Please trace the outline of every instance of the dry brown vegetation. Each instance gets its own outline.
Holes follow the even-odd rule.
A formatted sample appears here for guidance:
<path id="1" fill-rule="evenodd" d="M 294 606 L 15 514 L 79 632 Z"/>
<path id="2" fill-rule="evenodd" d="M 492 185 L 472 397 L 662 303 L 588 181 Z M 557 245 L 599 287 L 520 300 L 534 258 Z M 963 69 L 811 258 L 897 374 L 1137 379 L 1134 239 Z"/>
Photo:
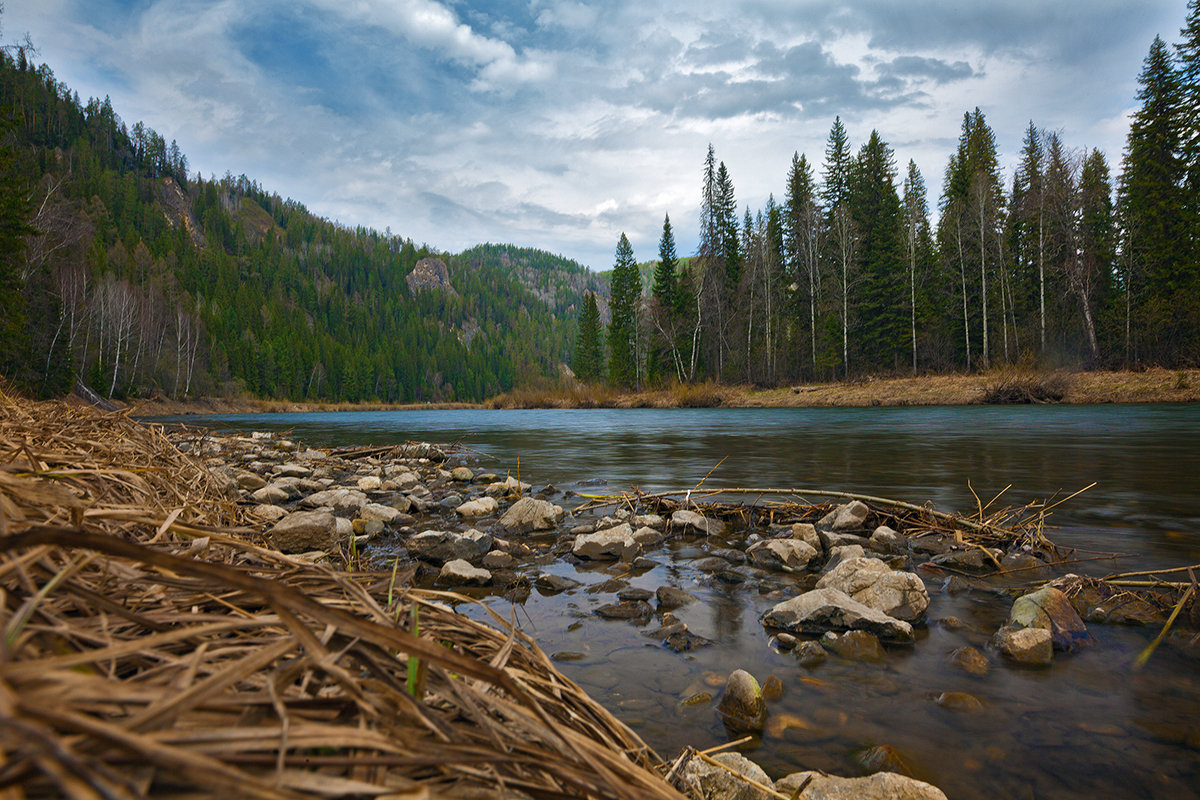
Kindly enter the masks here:
<path id="1" fill-rule="evenodd" d="M 491 627 L 471 620 L 448 607 L 466 598 L 408 588 L 405 571 L 369 573 L 330 568 L 274 552 L 259 533 L 243 526 L 226 484 L 174 448 L 159 427 L 134 424 L 124 412 L 102 413 L 55 403 L 19 403 L 0 394 L 0 794 L 17 797 L 126 798 L 167 795 L 273 798 L 328 797 L 502 797 L 681 798 L 654 770 L 663 764 L 633 733 L 557 671 L 535 643 L 499 619 Z"/>

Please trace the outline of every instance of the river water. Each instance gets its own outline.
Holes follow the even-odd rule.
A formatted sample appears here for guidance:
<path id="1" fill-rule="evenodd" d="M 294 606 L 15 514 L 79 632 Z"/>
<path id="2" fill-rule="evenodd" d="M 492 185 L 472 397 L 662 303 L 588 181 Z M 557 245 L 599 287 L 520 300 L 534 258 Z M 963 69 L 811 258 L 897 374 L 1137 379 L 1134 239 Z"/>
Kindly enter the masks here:
<path id="1" fill-rule="evenodd" d="M 631 576 L 614 567 L 543 566 L 588 586 L 549 597 L 535 592 L 518 607 L 497 595 L 482 598 L 496 611 L 515 620 L 550 654 L 562 654 L 560 669 L 637 730 L 650 745 L 668 758 L 685 745 L 707 748 L 730 739 L 710 704 L 681 705 L 681 701 L 743 667 L 761 680 L 774 673 L 784 682 L 785 694 L 770 706 L 771 726 L 745 750 L 775 777 L 803 767 L 862 775 L 856 754 L 879 744 L 896 748 L 912 774 L 941 786 L 950 798 L 1028 798 L 1119 797 L 1200 798 L 1200 655 L 1183 637 L 1171 636 L 1141 672 L 1129 667 L 1158 630 L 1089 624 L 1096 645 L 1072 655 L 1058 655 L 1050 670 L 1014 669 L 992 654 L 987 676 L 971 676 L 949 665 L 949 652 L 966 644 L 981 649 L 1003 622 L 1012 599 L 982 587 L 951 595 L 930 581 L 932 603 L 914 646 L 891 649 L 881 664 L 830 660 L 810 671 L 788 654 L 774 652 L 758 617 L 782 598 L 707 578 L 687 568 L 700 553 L 694 545 L 675 545 L 653 555 L 662 565 Z M 211 416 L 176 418 L 224 429 L 285 431 L 311 445 L 389 444 L 407 440 L 461 443 L 475 466 L 563 490 L 594 493 L 637 487 L 649 491 L 692 487 L 805 488 L 864 493 L 966 512 L 1010 486 L 997 505 L 1018 505 L 1094 487 L 1054 510 L 1048 537 L 1084 557 L 1123 552 L 1122 559 L 1081 561 L 1073 571 L 1094 574 L 1200 564 L 1200 405 L 830 409 L 564 410 L 450 410 Z M 675 612 L 693 631 L 716 642 L 713 646 L 678 655 L 664 648 L 628 622 L 599 620 L 593 608 L 616 599 L 602 584 L 615 576 L 638 588 L 678 585 L 703 600 Z M 955 712 L 932 702 L 942 692 L 966 692 L 981 700 L 982 709 Z"/>

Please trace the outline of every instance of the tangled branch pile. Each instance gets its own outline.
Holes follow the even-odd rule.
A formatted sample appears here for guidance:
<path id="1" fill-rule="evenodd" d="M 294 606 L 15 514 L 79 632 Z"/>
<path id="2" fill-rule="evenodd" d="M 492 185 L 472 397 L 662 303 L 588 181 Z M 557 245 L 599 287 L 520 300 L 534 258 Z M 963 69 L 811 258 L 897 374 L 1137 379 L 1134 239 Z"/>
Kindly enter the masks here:
<path id="1" fill-rule="evenodd" d="M 452 596 L 406 588 L 403 575 L 347 572 L 302 562 L 254 544 L 251 531 L 234 529 L 239 514 L 220 481 L 170 446 L 160 430 L 117 415 L 0 398 L 0 791 L 31 797 L 123 798 L 175 794 L 268 798 L 335 797 L 415 798 L 510 797 L 680 798 L 654 771 L 662 762 L 637 737 L 556 670 L 537 646 L 501 620 L 491 627 L 457 614 L 443 603 Z"/>

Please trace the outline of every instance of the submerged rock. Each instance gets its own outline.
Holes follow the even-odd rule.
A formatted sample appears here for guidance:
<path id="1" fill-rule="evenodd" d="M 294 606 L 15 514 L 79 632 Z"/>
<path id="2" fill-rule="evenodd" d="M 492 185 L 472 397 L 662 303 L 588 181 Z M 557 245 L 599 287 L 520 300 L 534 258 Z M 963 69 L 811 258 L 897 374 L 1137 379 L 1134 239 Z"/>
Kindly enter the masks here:
<path id="1" fill-rule="evenodd" d="M 653 613 L 649 604 L 641 601 L 633 602 L 620 602 L 601 606 L 595 609 L 595 614 L 606 619 L 631 620 L 643 623 L 648 622 Z"/>
<path id="2" fill-rule="evenodd" d="M 810 591 L 775 606 L 764 615 L 763 623 L 769 626 L 800 633 L 822 633 L 828 630 L 865 630 L 887 639 L 902 641 L 913 641 L 913 627 L 907 622 L 893 618 L 882 612 L 860 603 L 836 588 L 827 587 Z"/>
<path id="3" fill-rule="evenodd" d="M 697 600 L 695 596 L 679 588 L 667 586 L 661 586 L 656 590 L 655 594 L 660 610 L 667 611 L 673 610 L 679 608 Z"/>
<path id="4" fill-rule="evenodd" d="M 1034 592 L 1018 598 L 1014 603 L 1010 612 L 1007 627 L 1022 628 L 1041 628 L 1049 631 L 1055 648 L 1067 652 L 1092 643 L 1092 638 L 1082 620 L 1065 595 L 1060 591 L 1050 586 L 1046 586 Z"/>
<path id="5" fill-rule="evenodd" d="M 717 709 L 725 725 L 732 730 L 740 732 L 753 732 L 762 730 L 766 720 L 766 709 L 761 688 L 755 678 L 744 670 L 739 669 L 732 672 L 726 680 L 725 689 Z"/>
<path id="6" fill-rule="evenodd" d="M 982 676 L 987 674 L 989 666 L 987 658 L 982 652 L 972 647 L 964 646 L 956 649 L 950 654 L 949 661 L 951 665 L 971 675 Z"/>
<path id="7" fill-rule="evenodd" d="M 811 640 L 807 640 L 798 643 L 793 650 L 793 655 L 801 666 L 812 667 L 824 662 L 827 658 L 827 652 L 818 642 Z"/>
<path id="8" fill-rule="evenodd" d="M 884 652 L 878 638 L 874 635 L 865 631 L 848 631 L 840 634 L 830 631 L 821 636 L 819 644 L 826 649 L 845 659 L 854 661 L 877 662 L 883 660 Z"/>
<path id="9" fill-rule="evenodd" d="M 556 593 L 581 586 L 581 582 L 568 577 L 550 573 L 543 573 L 538 575 L 534 582 L 536 587 L 545 594 L 549 594 Z"/>

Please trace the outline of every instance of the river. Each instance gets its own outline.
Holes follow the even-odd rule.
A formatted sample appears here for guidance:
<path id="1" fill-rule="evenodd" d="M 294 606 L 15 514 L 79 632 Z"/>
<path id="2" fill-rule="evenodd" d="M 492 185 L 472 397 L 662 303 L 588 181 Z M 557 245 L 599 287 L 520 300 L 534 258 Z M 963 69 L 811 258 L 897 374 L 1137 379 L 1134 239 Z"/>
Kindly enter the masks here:
<path id="1" fill-rule="evenodd" d="M 535 591 L 518 609 L 498 596 L 484 598 L 498 613 L 513 617 L 548 653 L 571 654 L 558 668 L 634 727 L 664 757 L 687 745 L 707 748 L 729 739 L 710 705 L 682 706 L 680 701 L 737 668 L 782 678 L 786 693 L 770 707 L 775 726 L 745 752 L 776 777 L 801 767 L 861 775 L 855 754 L 879 744 L 896 748 L 914 775 L 939 785 L 950 798 L 1200 797 L 1200 681 L 1196 650 L 1172 636 L 1140 673 L 1128 666 L 1157 630 L 1089 624 L 1096 645 L 1072 655 L 1058 655 L 1050 670 L 1016 670 L 992 654 L 987 676 L 972 676 L 948 665 L 949 652 L 966 644 L 984 650 L 1012 600 L 986 588 L 953 594 L 937 592 L 915 646 L 890 649 L 884 663 L 869 664 L 832 659 L 812 670 L 801 668 L 790 654 L 773 652 L 758 617 L 779 599 L 691 574 L 686 564 L 701 553 L 672 546 L 658 568 L 623 579 L 635 587 L 678 584 L 703 600 L 676 613 L 693 631 L 716 641 L 715 646 L 678 655 L 645 638 L 629 623 L 596 619 L 592 610 L 613 597 L 587 588 L 548 597 Z M 188 417 L 175 419 L 227 429 L 287 431 L 307 444 L 330 446 L 415 440 L 460 443 L 469 449 L 472 465 L 562 490 L 597 493 L 636 486 L 647 491 L 693 487 L 808 488 L 862 493 L 933 505 L 946 511 L 969 510 L 1007 489 L 996 505 L 1017 505 L 1092 488 L 1054 510 L 1048 537 L 1090 559 L 1104 553 L 1128 554 L 1118 559 L 1081 561 L 1073 570 L 1089 574 L 1200 564 L 1200 406 L 1194 405 L 1074 406 L 818 409 L 580 410 L 448 410 Z M 545 567 L 598 588 L 619 571 L 559 563 Z M 946 691 L 968 692 L 982 701 L 982 710 L 956 713 L 932 702 Z"/>

